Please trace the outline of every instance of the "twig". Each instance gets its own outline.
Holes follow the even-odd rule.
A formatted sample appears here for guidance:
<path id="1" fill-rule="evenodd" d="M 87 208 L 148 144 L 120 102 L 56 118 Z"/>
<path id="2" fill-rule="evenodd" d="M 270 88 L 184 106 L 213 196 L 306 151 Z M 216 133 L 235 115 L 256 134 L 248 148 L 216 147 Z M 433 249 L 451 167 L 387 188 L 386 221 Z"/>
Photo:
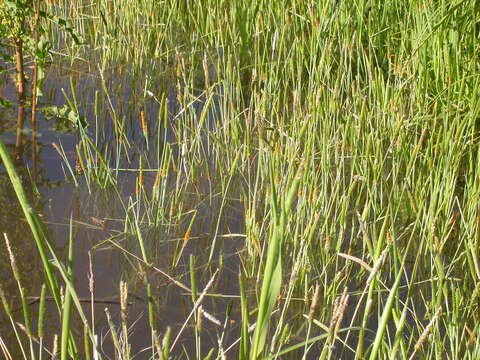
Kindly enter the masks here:
<path id="1" fill-rule="evenodd" d="M 199 306 L 203 300 L 207 292 L 212 285 L 216 276 L 219 271 L 219 269 L 217 269 L 207 284 L 205 288 L 197 300 L 194 304 L 194 306 L 189 315 L 182 326 L 170 349 L 171 350 L 174 348 L 186 326 L 188 322 Z"/>

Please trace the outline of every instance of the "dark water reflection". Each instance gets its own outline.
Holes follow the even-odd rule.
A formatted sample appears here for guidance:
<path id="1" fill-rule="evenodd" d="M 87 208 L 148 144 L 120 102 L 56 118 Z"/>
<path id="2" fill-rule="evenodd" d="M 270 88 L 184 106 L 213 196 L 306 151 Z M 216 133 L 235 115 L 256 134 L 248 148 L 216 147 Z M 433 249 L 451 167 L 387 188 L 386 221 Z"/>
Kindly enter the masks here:
<path id="1" fill-rule="evenodd" d="M 192 308 L 190 294 L 173 283 L 158 271 L 139 262 L 132 254 L 139 255 L 137 236 L 132 232 L 131 224 L 126 224 L 126 204 L 135 202 L 136 173 L 123 172 L 118 175 L 118 190 L 88 188 L 80 176 L 78 188 L 71 182 L 64 161 L 52 143 L 61 145 L 71 166 L 75 166 L 78 135 L 74 129 L 59 132 L 57 128 L 65 126 L 60 119 L 47 120 L 40 114 L 38 132 L 38 173 L 36 186 L 32 181 L 31 139 L 27 121 L 24 130 L 18 133 L 26 135 L 20 152 L 18 147 L 13 108 L 0 110 L 0 134 L 13 153 L 17 150 L 18 166 L 31 202 L 46 224 L 61 259 L 65 259 L 68 245 L 70 218 L 73 224 L 75 285 L 80 298 L 90 299 L 89 274 L 93 271 L 95 299 L 117 301 L 119 296 L 119 284 L 122 279 L 128 283 L 130 295 L 129 322 L 133 324 L 130 339 L 133 354 L 138 354 L 137 359 L 148 358 L 152 353 L 144 350 L 152 344 L 148 321 L 145 286 L 147 278 L 153 289 L 157 317 L 156 326 L 160 334 L 170 325 L 174 337 Z M 199 292 L 204 287 L 216 269 L 221 269 L 211 293 L 237 294 L 238 251 L 242 248 L 242 237 L 219 238 L 212 264 L 206 265 L 221 203 L 221 197 L 210 195 L 219 193 L 219 188 L 197 184 L 196 188 L 188 189 L 184 208 L 195 209 L 197 214 L 190 232 L 190 238 L 180 258 L 173 258 L 181 247 L 191 216 L 185 216 L 173 224 L 152 224 L 147 220 L 141 222 L 141 232 L 153 267 L 166 272 L 178 281 L 190 286 L 189 255 L 195 254 Z M 141 111 L 145 112 L 154 130 L 160 104 L 152 98 L 145 101 L 144 93 L 140 91 L 142 83 L 129 78 L 128 68 L 120 67 L 103 74 L 82 69 L 51 68 L 40 105 L 62 105 L 75 98 L 79 113 L 91 124 L 88 130 L 99 134 L 98 144 L 103 149 L 115 143 L 114 117 L 125 117 L 125 134 L 133 144 L 131 161 L 120 159 L 117 165 L 126 168 L 138 168 L 139 153 L 146 153 L 146 145 L 142 138 L 138 118 Z M 12 243 L 22 278 L 22 283 L 28 296 L 38 296 L 43 282 L 42 266 L 31 234 L 4 169 L 0 167 L 0 199 L 5 206 L 0 207 L 0 257 L 0 281 L 15 310 L 15 321 L 24 322 L 19 306 L 17 285 L 13 278 L 3 238 L 5 232 Z M 222 323 L 221 327 L 205 320 L 201 340 L 205 351 L 218 345 L 217 334 L 222 331 L 226 308 L 235 298 L 207 297 L 203 304 L 204 309 Z M 104 308 L 108 307 L 115 324 L 120 325 L 119 305 L 99 302 L 93 306 L 95 331 L 100 337 L 103 351 L 111 356 L 113 352 Z M 237 200 L 229 200 L 220 221 L 220 234 L 241 233 L 243 229 L 243 205 Z M 2 310 L 0 316 L 0 335 L 14 358 L 19 358 L 21 354 L 12 327 Z M 53 334 L 59 334 L 58 314 L 52 303 L 47 310 L 45 347 L 52 349 Z M 167 83 L 159 82 L 158 88 L 149 90 L 166 96 L 172 116 L 176 110 L 175 95 Z M 193 331 L 188 327 L 175 351 L 181 354 L 183 346 L 194 351 Z M 2 85 L 2 96 L 15 103 L 14 91 L 6 81 Z M 155 143 L 147 154 L 148 165 L 154 168 L 157 151 Z M 33 326 L 38 316 L 38 304 L 31 304 L 30 308 Z M 237 334 L 238 323 L 232 321 L 227 324 L 230 334 Z M 90 304 L 84 303 L 84 310 L 88 318 L 92 319 Z M 169 128 L 164 139 L 174 142 L 173 130 Z M 75 329 L 76 334 L 82 334 L 83 329 L 79 320 Z M 146 186 L 153 184 L 154 177 L 146 177 Z M 108 87 L 109 94 L 102 93 L 102 87 Z M 225 346 L 235 339 L 227 338 Z"/>

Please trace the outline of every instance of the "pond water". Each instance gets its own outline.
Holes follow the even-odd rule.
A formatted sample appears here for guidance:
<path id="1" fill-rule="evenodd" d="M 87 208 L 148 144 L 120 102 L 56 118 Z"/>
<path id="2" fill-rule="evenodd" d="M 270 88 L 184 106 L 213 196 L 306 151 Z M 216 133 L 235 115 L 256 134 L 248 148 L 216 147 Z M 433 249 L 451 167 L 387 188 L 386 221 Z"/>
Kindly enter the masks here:
<path id="1" fill-rule="evenodd" d="M 210 130 L 215 132 L 218 119 L 225 110 L 222 96 L 228 89 L 217 87 L 213 96 L 199 88 L 197 96 L 186 99 L 177 91 L 176 78 L 161 73 L 155 81 L 138 78 L 125 64 L 101 70 L 82 64 L 58 64 L 50 66 L 40 103 L 40 108 L 59 107 L 49 111 L 57 115 L 48 118 L 43 114 L 39 115 L 36 164 L 32 158 L 31 132 L 29 121 L 25 121 L 22 141 L 18 145 L 16 105 L 0 111 L 0 133 L 12 153 L 17 156 L 17 166 L 32 203 L 46 225 L 60 258 L 66 260 L 70 229 L 73 233 L 74 255 L 74 283 L 86 315 L 94 327 L 100 351 L 106 358 L 114 356 L 111 332 L 105 311 L 107 307 L 117 331 L 121 323 L 119 299 L 121 281 L 127 282 L 129 295 L 128 319 L 131 353 L 135 359 L 149 359 L 152 355 L 152 339 L 147 298 L 147 283 L 152 287 L 155 313 L 154 326 L 161 335 L 170 326 L 173 340 L 181 330 L 181 336 L 172 353 L 174 357 L 183 358 L 196 352 L 195 330 L 189 317 L 192 307 L 190 269 L 190 255 L 194 256 L 198 293 L 203 289 L 216 272 L 216 280 L 202 304 L 204 312 L 200 351 L 204 357 L 211 348 L 231 349 L 226 358 L 233 358 L 237 355 L 240 325 L 238 277 L 245 252 L 246 211 L 244 182 L 234 176 L 228 183 L 222 178 L 215 178 L 217 162 L 209 147 Z M 30 231 L 4 169 L 0 167 L 0 195 L 5 205 L 0 211 L 0 257 L 8 259 L 3 234 L 7 235 L 14 249 L 26 294 L 31 297 L 30 316 L 35 327 L 38 316 L 38 297 L 44 280 L 41 262 Z M 2 261 L 0 282 L 12 304 L 19 332 L 24 321 L 16 285 L 9 261 Z M 8 318 L 0 310 L 0 335 L 15 359 L 23 356 Z M 55 336 L 60 332 L 57 311 L 52 301 L 48 301 L 45 346 L 51 352 Z M 352 296 L 345 313 L 344 326 L 348 325 L 355 312 L 362 313 L 355 307 L 364 285 L 353 277 L 347 284 Z M 308 312 L 308 301 L 297 297 L 289 310 L 292 328 L 304 329 L 304 314 Z M 348 345 L 336 344 L 333 354 L 346 359 L 354 356 L 357 338 L 354 334 L 348 337 Z M 250 274 L 246 291 L 253 309 L 258 302 L 259 274 Z M 340 252 L 348 252 L 359 225 L 354 223 L 341 235 L 344 239 Z M 15 93 L 10 81 L 2 81 L 1 95 L 15 104 Z M 373 316 L 366 325 L 365 343 L 371 344 L 378 320 Z M 192 132 L 193 126 L 183 126 L 184 114 L 204 122 L 198 134 Z M 189 143 L 196 141 L 202 143 L 191 148 L 202 149 L 202 153 L 185 161 Z M 159 203 L 151 199 L 160 178 L 164 185 Z M 74 320 L 74 333 L 80 339 L 84 329 L 77 316 Z M 308 354 L 317 359 L 324 344 L 320 340 Z M 399 299 L 407 299 L 405 282 L 399 292 Z M 140 234 L 149 264 L 143 262 Z M 301 342 L 304 338 L 292 332 L 291 341 Z M 147 122 L 149 135 L 145 136 L 142 120 Z M 101 174 L 101 160 L 107 164 Z M 260 208 L 264 200 L 258 198 L 257 204 Z M 99 150 L 88 158 L 88 151 Z M 285 268 L 293 268 L 293 259 Z M 91 169 L 84 165 L 91 160 Z M 419 305 L 417 313 L 425 312 Z M 294 351 L 288 358 L 296 359 Z M 86 138 L 92 141 L 87 147 Z"/>
<path id="2" fill-rule="evenodd" d="M 76 98 L 77 113 L 90 125 L 87 130 L 96 134 L 97 145 L 103 149 L 115 146 L 114 118 L 126 118 L 124 133 L 132 145 L 129 159 L 112 157 L 111 161 L 119 169 L 116 184 L 104 190 L 88 184 L 79 172 L 75 182 L 69 168 L 78 166 L 77 149 L 80 139 L 75 125 L 57 116 L 48 120 L 41 113 L 38 128 L 38 157 L 36 161 L 36 185 L 32 180 L 34 176 L 29 125 L 26 120 L 22 145 L 16 147 L 16 107 L 2 108 L 0 115 L 0 131 L 8 147 L 18 156 L 17 166 L 31 200 L 47 227 L 61 259 L 66 259 L 71 221 L 73 233 L 75 285 L 88 318 L 93 321 L 101 350 L 108 356 L 113 356 L 110 332 L 104 309 L 108 308 L 116 326 L 120 325 L 119 285 L 122 280 L 128 284 L 130 305 L 128 311 L 132 352 L 139 359 L 151 357 L 151 335 L 146 298 L 146 281 L 152 285 L 156 312 L 156 327 L 161 332 L 170 327 L 175 335 L 186 320 L 192 307 L 191 294 L 177 283 L 190 287 L 189 256 L 194 253 L 199 292 L 218 268 L 220 272 L 210 293 L 223 294 L 217 297 L 209 296 L 203 301 L 203 309 L 216 320 L 205 320 L 201 337 L 205 350 L 218 345 L 219 334 L 224 332 L 231 337 L 222 339 L 226 348 L 239 333 L 236 309 L 226 322 L 226 307 L 238 302 L 237 278 L 239 263 L 238 252 L 242 250 L 243 208 L 237 193 L 232 193 L 222 202 L 220 186 L 212 179 L 198 181 L 195 186 L 187 188 L 182 198 L 185 214 L 178 214 L 175 223 L 153 226 L 145 214 L 138 196 L 138 167 L 154 167 L 155 159 L 166 145 L 160 143 L 146 144 L 138 118 L 143 111 L 153 130 L 161 110 L 155 96 L 140 94 L 142 84 L 134 81 L 123 65 L 103 72 L 57 66 L 50 67 L 40 106 L 64 106 Z M 26 294 L 31 297 L 30 313 L 34 325 L 38 314 L 38 304 L 33 297 L 39 296 L 43 280 L 42 265 L 30 231 L 3 168 L 0 168 L 0 192 L 4 205 L 0 211 L 0 258 L 8 259 L 3 234 L 7 235 L 14 249 Z M 21 324 L 23 320 L 17 285 L 12 275 L 9 260 L 1 262 L 1 284 L 12 303 L 16 320 Z M 139 261 L 136 235 L 130 231 L 126 213 L 132 210 L 140 217 L 141 232 L 152 263 L 148 266 Z M 0 319 L 0 335 L 14 358 L 22 356 L 9 322 L 2 312 Z M 53 336 L 61 331 L 53 301 L 47 312 L 45 348 L 52 350 Z M 194 351 L 195 342 L 190 324 L 173 353 Z M 173 84 L 159 84 L 167 95 L 171 120 L 179 113 Z M 175 142 L 175 129 L 168 126 L 162 138 L 171 145 L 174 153 L 179 151 Z M 1 85 L 2 96 L 15 104 L 15 91 L 5 80 Z M 143 187 L 151 189 L 157 174 L 146 169 Z M 216 233 L 218 240 L 210 262 L 211 242 Z M 203 102 L 199 99 L 192 104 L 194 111 L 200 111 Z M 81 322 L 77 321 L 76 333 L 82 334 Z M 90 292 L 91 275 L 93 275 L 94 293 Z M 213 121 L 214 113 L 207 115 L 207 121 Z M 152 94 L 161 90 L 150 88 Z M 177 282 L 170 281 L 165 272 Z M 109 89 L 108 95 L 100 89 Z"/>

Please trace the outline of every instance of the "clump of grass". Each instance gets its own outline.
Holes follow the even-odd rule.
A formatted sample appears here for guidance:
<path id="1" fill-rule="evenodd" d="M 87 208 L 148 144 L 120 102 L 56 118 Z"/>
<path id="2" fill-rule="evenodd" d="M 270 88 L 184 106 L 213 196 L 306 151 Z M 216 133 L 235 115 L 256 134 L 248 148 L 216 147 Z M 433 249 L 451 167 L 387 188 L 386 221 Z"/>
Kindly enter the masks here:
<path id="1" fill-rule="evenodd" d="M 73 67 L 86 63 L 98 79 L 90 96 L 76 96 L 82 81 L 72 80 L 65 97 L 77 115 L 89 115 L 91 128 L 79 127 L 76 151 L 83 181 L 64 155 L 74 186 L 109 195 L 119 203 L 124 228 L 104 241 L 121 249 L 143 271 L 154 270 L 185 291 L 192 301 L 183 330 L 160 328 L 150 276 L 145 276 L 153 354 L 159 358 L 181 357 L 179 344 L 191 323 L 196 346 L 188 355 L 197 359 L 216 353 L 221 358 L 236 350 L 240 359 L 329 357 L 386 358 L 419 356 L 426 358 L 474 358 L 479 351 L 475 341 L 478 333 L 477 289 L 480 277 L 479 252 L 478 123 L 478 26 L 476 1 L 424 3 L 348 1 L 300 2 L 230 2 L 126 1 L 119 3 L 101 0 L 87 6 L 78 1 L 48 5 L 49 11 L 69 19 L 86 43 L 76 47 L 51 23 L 52 44 Z M 229 209 L 242 204 L 244 212 L 241 220 L 239 292 L 242 324 L 238 333 L 224 325 L 213 349 L 206 349 L 197 286 L 224 263 L 224 240 L 234 238 L 227 226 Z M 111 320 L 120 357 L 127 353 L 125 318 L 120 332 Z M 59 293 L 47 255 L 42 256 L 50 291 Z M 191 289 L 172 276 L 183 267 L 190 273 Z M 172 254 L 157 255 L 160 246 L 169 241 L 178 241 Z M 192 246 L 201 237 L 206 251 L 190 258 Z M 206 207 L 213 222 L 206 231 L 199 230 Z M 123 190 L 128 174 L 136 179 L 135 191 Z M 66 269 L 58 265 L 66 287 L 74 294 Z M 27 219 L 34 230 L 38 223 L 25 206 Z M 45 255 L 52 248 L 37 240 Z M 159 268 L 168 255 L 170 268 Z M 225 346 L 229 333 L 236 337 Z M 113 67 L 122 75 L 110 76 Z"/>

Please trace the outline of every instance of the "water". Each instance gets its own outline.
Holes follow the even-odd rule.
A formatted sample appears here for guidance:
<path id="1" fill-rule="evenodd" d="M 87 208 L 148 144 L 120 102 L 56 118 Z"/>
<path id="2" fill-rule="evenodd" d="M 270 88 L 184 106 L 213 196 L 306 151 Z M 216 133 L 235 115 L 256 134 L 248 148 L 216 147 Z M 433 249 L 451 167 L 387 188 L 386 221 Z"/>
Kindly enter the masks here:
<path id="1" fill-rule="evenodd" d="M 131 75 L 128 66 L 123 65 L 103 71 L 58 64 L 50 68 L 41 102 L 42 106 L 66 106 L 76 109 L 89 126 L 84 129 L 102 154 L 108 154 L 105 160 L 113 173 L 114 183 L 103 186 L 88 182 L 79 166 L 77 149 L 82 142 L 79 129 L 70 121 L 56 117 L 48 120 L 40 114 L 36 184 L 32 180 L 34 175 L 29 126 L 27 120 L 22 147 L 16 147 L 16 107 L 1 111 L 0 131 L 11 150 L 19 155 L 18 165 L 31 201 L 47 226 L 60 258 L 66 258 L 71 221 L 74 241 L 74 282 L 85 313 L 98 337 L 99 348 L 104 356 L 114 357 L 110 327 L 104 311 L 107 307 L 118 332 L 120 324 L 119 287 L 122 280 L 128 284 L 130 306 L 128 307 L 129 341 L 136 359 L 149 359 L 151 355 L 151 330 L 149 325 L 146 289 L 147 282 L 152 286 L 155 312 L 155 327 L 161 335 L 171 326 L 173 342 L 193 308 L 190 293 L 177 283 L 190 287 L 189 255 L 194 255 L 199 293 L 218 269 L 217 279 L 208 294 L 220 294 L 206 297 L 201 306 L 213 319 L 204 318 L 201 335 L 201 352 L 204 357 L 211 348 L 228 348 L 238 340 L 240 326 L 238 277 L 241 255 L 244 251 L 244 205 L 241 200 L 242 187 L 240 179 L 234 178 L 227 194 L 222 179 L 212 178 L 216 164 L 214 154 L 210 154 L 207 131 L 216 131 L 216 119 L 222 116 L 221 98 L 225 89 L 219 88 L 208 111 L 200 137 L 204 151 L 197 164 L 184 161 L 183 154 L 185 141 L 190 141 L 192 133 L 183 127 L 184 113 L 200 119 L 206 97 L 200 89 L 188 107 L 180 103 L 174 80 L 157 79 L 148 83 Z M 43 282 L 42 266 L 30 232 L 3 168 L 0 172 L 0 196 L 8 206 L 0 210 L 0 232 L 8 234 L 18 260 L 23 285 L 28 296 L 38 296 Z M 139 195 L 139 167 L 148 169 L 143 173 L 143 190 L 150 195 L 158 173 L 147 170 L 161 168 L 161 159 L 168 150 L 177 161 L 176 166 L 168 165 L 165 207 L 149 208 Z M 9 261 L 2 261 L 0 281 L 13 305 L 16 321 L 24 323 L 18 295 L 18 288 L 12 276 Z M 172 353 L 181 358 L 185 353 L 196 354 L 194 330 L 190 319 Z M 0 312 L 0 335 L 15 358 L 22 356 L 9 320 Z M 45 347 L 51 351 L 54 335 L 61 331 L 54 302 L 48 301 Z M 304 327 L 305 302 L 291 307 L 289 319 L 293 328 Z M 141 251 L 133 224 L 136 216 L 151 265 L 138 261 Z M 346 359 L 354 355 L 347 348 L 338 343 L 334 353 Z M 38 303 L 33 299 L 29 309 L 34 329 L 38 315 Z M 149 143 L 145 140 L 140 121 L 142 112 L 150 130 Z M 353 295 L 343 324 L 347 326 L 355 308 L 356 299 Z M 74 332 L 80 340 L 84 329 L 77 315 L 74 319 Z M 324 343 L 318 342 L 309 353 L 309 358 L 318 358 Z M 254 275 L 247 287 L 253 306 L 256 283 Z M 2 94 L 14 102 L 14 88 L 4 85 Z M 165 127 L 159 119 L 168 108 L 168 123 Z M 0 257 L 7 259 L 4 242 L 0 241 Z M 356 347 L 356 333 L 349 337 L 349 346 Z M 353 236 L 348 229 L 344 243 L 346 248 Z M 239 348 L 234 346 L 227 357 L 234 358 Z M 374 318 L 367 326 L 374 330 L 378 323 Z M 305 339 L 292 333 L 292 343 Z M 115 122 L 125 125 L 121 132 L 116 127 Z M 358 290 L 356 284 L 350 284 L 349 291 Z M 215 234 L 219 234 L 213 250 L 212 245 Z M 92 278 L 94 287 L 92 295 L 89 287 Z M 123 143 L 119 141 L 119 133 L 124 135 Z M 187 177 L 194 171 L 193 181 Z M 179 188 L 178 200 L 173 196 Z M 367 342 L 373 341 L 366 332 Z"/>
<path id="2" fill-rule="evenodd" d="M 163 275 L 160 271 L 165 272 L 190 288 L 189 261 L 190 253 L 195 255 L 199 292 L 203 289 L 216 269 L 220 270 L 210 293 L 224 294 L 218 297 L 206 297 L 202 307 L 217 320 L 213 322 L 205 319 L 201 337 L 204 351 L 218 346 L 218 335 L 224 332 L 230 336 L 223 339 L 225 348 L 234 341 L 239 332 L 238 314 L 235 310 L 227 322 L 225 316 L 227 306 L 238 307 L 237 277 L 239 264 L 238 252 L 242 249 L 242 236 L 220 237 L 214 250 L 213 261 L 207 266 L 212 238 L 215 233 L 221 204 L 220 185 L 201 177 L 195 188 L 188 188 L 183 200 L 196 211 L 196 217 L 190 230 L 190 237 L 179 258 L 173 258 L 182 246 L 192 215 L 178 217 L 179 223 L 154 226 L 145 218 L 141 230 L 153 267 L 146 266 L 135 257 L 139 252 L 136 238 L 125 221 L 128 204 L 134 207 L 138 172 L 119 171 L 117 188 L 99 189 L 86 183 L 79 173 L 76 187 L 66 162 L 58 151 L 60 146 L 73 170 L 78 162 L 76 148 L 80 139 L 76 128 L 62 119 L 45 119 L 43 115 L 39 115 L 36 186 L 32 181 L 34 166 L 31 155 L 31 144 L 27 121 L 21 146 L 15 146 L 15 106 L 0 112 L 0 131 L 9 148 L 18 155 L 17 166 L 23 178 L 29 197 L 45 223 L 61 259 L 66 257 L 71 221 L 74 241 L 74 283 L 88 319 L 92 319 L 102 352 L 109 357 L 113 355 L 110 331 L 104 311 L 107 307 L 116 326 L 120 326 L 119 297 L 119 286 L 121 279 L 128 284 L 130 305 L 128 309 L 132 350 L 137 359 L 149 358 L 151 352 L 145 350 L 151 343 L 145 285 L 147 281 L 152 285 L 157 318 L 155 325 L 161 334 L 170 325 L 174 338 L 193 308 L 190 294 Z M 70 102 L 89 123 L 88 131 L 99 134 L 97 146 L 114 149 L 116 136 L 113 124 L 115 118 L 126 118 L 126 138 L 133 144 L 129 159 L 121 158 L 115 163 L 119 169 L 134 169 L 139 167 L 141 154 L 146 154 L 142 161 L 154 169 L 157 157 L 165 147 L 165 143 L 151 144 L 149 152 L 138 119 L 140 113 L 144 111 L 153 130 L 160 110 L 158 99 L 144 95 L 139 84 L 129 77 L 129 72 L 122 65 L 103 74 L 58 66 L 50 68 L 40 106 L 62 106 Z M 5 171 L 0 169 L 0 196 L 4 205 L 0 211 L 0 233 L 6 234 L 13 246 L 26 294 L 31 297 L 39 296 L 43 279 L 42 266 L 30 231 L 11 187 Z M 3 239 L 0 243 L 1 269 L 0 282 L 12 304 L 15 320 L 23 324 L 17 285 L 13 278 Z M 231 198 L 224 206 L 218 234 L 240 234 L 243 230 L 243 206 L 234 194 L 228 194 Z M 0 336 L 15 359 L 22 356 L 11 326 L 2 310 L 0 318 Z M 47 309 L 45 347 L 51 351 L 54 335 L 59 333 L 58 317 L 52 301 Z M 154 93 L 166 93 L 172 120 L 181 109 L 176 103 L 174 87 L 165 89 L 148 89 Z M 182 354 L 182 347 L 194 351 L 193 329 L 189 324 L 173 354 Z M 163 138 L 171 145 L 174 153 L 180 151 L 175 141 L 175 129 L 169 125 Z M 38 314 L 38 304 L 32 297 L 29 309 L 34 329 Z M 3 81 L 2 95 L 15 103 L 14 89 Z M 151 188 L 156 173 L 145 173 L 145 188 Z M 74 331 L 80 335 L 84 330 L 78 320 Z M 194 105 L 194 111 L 199 111 L 202 107 L 200 98 Z M 94 290 L 92 295 L 89 288 L 92 273 Z M 137 213 L 142 217 L 142 210 L 140 206 Z M 109 88 L 108 96 L 102 89 Z M 92 296 L 95 304 L 88 303 Z"/>

